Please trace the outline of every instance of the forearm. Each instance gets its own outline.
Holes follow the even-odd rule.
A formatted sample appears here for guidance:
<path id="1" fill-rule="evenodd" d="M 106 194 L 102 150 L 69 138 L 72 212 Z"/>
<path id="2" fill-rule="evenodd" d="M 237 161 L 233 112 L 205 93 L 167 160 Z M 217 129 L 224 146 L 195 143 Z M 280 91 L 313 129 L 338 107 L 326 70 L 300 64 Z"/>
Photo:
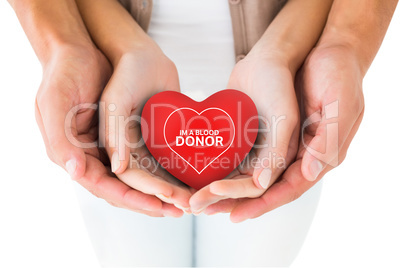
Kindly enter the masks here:
<path id="1" fill-rule="evenodd" d="M 70 45 L 87 46 L 92 43 L 80 15 L 74 0 L 59 0 L 55 1 L 41 0 L 17 0 L 15 1 L 9 0 L 34 50 L 42 64 L 48 61 L 49 57 L 62 45 Z"/>
<path id="2" fill-rule="evenodd" d="M 351 50 L 353 54 L 357 57 L 363 75 L 366 73 L 378 50 L 381 44 L 386 32 L 397 4 L 399 0 L 356 0 L 352 1 L 348 0 L 335 0 L 322 36 L 319 42 L 319 47 L 345 47 Z"/>
<path id="3" fill-rule="evenodd" d="M 270 25 L 262 37 L 257 43 L 251 52 L 259 55 L 284 61 L 289 67 L 294 75 L 308 54 L 317 42 L 325 25 L 325 23 L 333 0 L 289 0 L 288 2 Z"/>
<path id="4" fill-rule="evenodd" d="M 81 13 L 85 23 L 93 39 L 97 45 L 109 59 L 114 66 L 116 66 L 122 56 L 126 53 L 134 49 L 156 45 L 148 35 L 147 35 L 131 16 L 121 5 L 117 0 L 76 0 L 79 10 Z"/>

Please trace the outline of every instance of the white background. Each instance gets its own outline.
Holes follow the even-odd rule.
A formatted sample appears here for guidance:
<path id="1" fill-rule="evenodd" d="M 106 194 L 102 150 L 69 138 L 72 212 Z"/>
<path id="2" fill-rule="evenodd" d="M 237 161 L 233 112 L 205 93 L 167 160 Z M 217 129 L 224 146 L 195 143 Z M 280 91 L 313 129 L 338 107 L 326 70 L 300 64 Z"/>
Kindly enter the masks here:
<path id="1" fill-rule="evenodd" d="M 296 268 L 333 267 L 402 267 L 402 126 L 402 9 L 399 5 L 384 42 L 364 82 L 366 109 L 364 120 L 350 148 L 345 162 L 326 176 L 320 204 L 304 246 L 292 267 Z M 97 262 L 83 223 L 71 181 L 66 173 L 48 160 L 42 140 L 34 118 L 34 98 L 41 79 L 41 67 L 11 8 L 6 1 L 0 1 L 0 193 L 0 267 L 98 267 Z"/>

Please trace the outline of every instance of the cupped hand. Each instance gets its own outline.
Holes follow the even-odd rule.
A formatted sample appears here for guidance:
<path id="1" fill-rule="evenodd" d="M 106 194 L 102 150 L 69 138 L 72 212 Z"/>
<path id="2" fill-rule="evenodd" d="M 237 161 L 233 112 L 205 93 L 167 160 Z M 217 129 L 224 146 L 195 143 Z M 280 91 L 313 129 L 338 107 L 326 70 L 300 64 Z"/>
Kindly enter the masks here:
<path id="1" fill-rule="evenodd" d="M 196 215 L 205 210 L 205 213 L 212 214 L 220 212 L 230 212 L 233 206 L 250 198 L 260 197 L 278 178 L 295 157 L 297 151 L 299 128 L 299 111 L 293 82 L 294 78 L 290 70 L 282 61 L 272 58 L 266 58 L 251 53 L 246 57 L 237 63 L 232 72 L 227 87 L 243 91 L 253 100 L 257 108 L 259 116 L 259 131 L 255 145 L 246 158 L 227 178 L 214 182 L 195 193 L 190 200 L 192 210 Z"/>
<path id="2" fill-rule="evenodd" d="M 77 179 L 83 176 L 86 170 L 86 158 L 84 150 L 74 145 L 70 140 L 76 138 L 81 137 L 85 140 L 93 140 L 95 132 L 94 127 L 95 123 L 94 118 L 97 109 L 79 107 L 86 104 L 96 104 L 100 96 L 101 92 L 109 77 L 111 69 L 109 64 L 105 57 L 96 49 L 85 46 L 65 46 L 60 46 L 60 48 L 52 53 L 50 58 L 43 67 L 43 77 L 42 82 L 36 96 L 35 109 L 36 119 L 46 146 L 47 153 L 50 159 L 60 166 L 66 169 L 73 179 Z M 71 118 L 68 123 L 66 119 L 69 114 Z M 68 133 L 71 136 L 69 140 Z"/>
<path id="3" fill-rule="evenodd" d="M 36 119 L 44 141 L 49 158 L 68 172 L 70 176 L 97 197 L 104 199 L 112 205 L 121 207 L 153 216 L 163 216 L 178 213 L 169 207 L 164 206 L 160 200 L 153 196 L 147 195 L 133 189 L 117 179 L 106 165 L 109 163 L 106 153 L 98 147 L 98 126 L 97 105 L 102 91 L 111 73 L 111 68 L 108 61 L 99 50 L 94 47 L 73 45 L 75 46 L 61 46 L 52 55 L 48 62 L 44 65 L 42 82 L 37 94 L 35 106 Z"/>
<path id="4" fill-rule="evenodd" d="M 111 161 L 112 169 L 119 179 L 134 189 L 146 194 L 156 196 L 163 201 L 164 205 L 171 208 L 171 214 L 179 216 L 185 211 L 190 213 L 188 201 L 191 195 L 191 189 L 179 181 L 161 167 L 150 154 L 144 143 L 141 133 L 141 121 L 140 117 L 142 109 L 145 103 L 152 95 L 165 90 L 179 91 L 179 83 L 177 71 L 173 62 L 167 58 L 155 43 L 145 46 L 138 47 L 123 55 L 115 67 L 114 72 L 100 99 L 104 106 L 104 113 L 105 128 L 100 130 L 100 134 L 104 136 L 106 150 Z"/>
<path id="5" fill-rule="evenodd" d="M 296 160 L 284 173 L 278 181 L 274 184 L 259 198 L 246 200 L 236 203 L 224 204 L 224 209 L 231 211 L 231 220 L 237 222 L 256 217 L 297 199 L 309 189 L 329 171 L 340 164 L 345 159 L 347 150 L 361 123 L 364 111 L 364 102 L 362 87 L 363 74 L 360 70 L 357 58 L 354 52 L 346 46 L 329 46 L 327 47 L 319 47 L 312 51 L 297 76 L 296 85 L 302 96 L 300 105 L 302 118 L 302 133 Z"/>

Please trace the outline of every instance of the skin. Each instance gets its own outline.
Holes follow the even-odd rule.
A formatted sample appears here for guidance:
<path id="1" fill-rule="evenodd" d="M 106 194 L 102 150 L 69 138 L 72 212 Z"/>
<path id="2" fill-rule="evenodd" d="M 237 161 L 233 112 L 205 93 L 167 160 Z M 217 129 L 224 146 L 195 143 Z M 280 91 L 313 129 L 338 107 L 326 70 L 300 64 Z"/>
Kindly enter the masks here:
<path id="1" fill-rule="evenodd" d="M 139 141 L 138 124 L 128 125 L 134 130 L 129 136 L 126 128 L 113 131 L 106 129 L 106 151 L 112 162 L 112 169 L 120 181 L 111 173 L 103 150 L 98 148 L 80 149 L 72 145 L 64 135 L 64 119 L 71 108 L 83 103 L 96 103 L 106 82 L 107 86 L 101 100 L 108 104 L 116 104 L 117 109 L 109 115 L 129 117 L 137 114 L 145 99 L 161 90 L 179 90 L 177 72 L 174 65 L 146 35 L 124 9 L 113 0 L 77 0 L 83 21 L 74 2 L 69 0 L 47 2 L 21 0 L 10 1 L 44 69 L 44 77 L 36 100 L 36 116 L 50 158 L 69 172 L 72 177 L 93 193 L 114 205 L 153 216 L 181 216 L 182 212 L 172 204 L 188 212 L 191 210 L 197 214 L 203 211 L 207 214 L 230 212 L 232 221 L 238 222 L 259 216 L 296 199 L 310 188 L 330 170 L 341 163 L 362 119 L 364 108 L 362 80 L 378 50 L 398 1 L 362 0 L 334 0 L 324 31 L 320 36 L 330 1 L 291 0 L 247 57 L 235 66 L 228 85 L 246 92 L 256 103 L 260 115 L 269 118 L 273 115 L 286 115 L 286 119 L 280 124 L 276 134 L 280 138 L 279 147 L 254 148 L 249 157 L 257 158 L 272 152 L 285 159 L 286 169 L 271 166 L 268 173 L 258 166 L 235 170 L 226 180 L 214 183 L 194 194 L 194 190 L 185 187 L 161 170 L 153 174 L 143 168 L 129 165 L 129 151 L 123 142 L 116 147 L 108 147 L 109 141 L 123 136 L 132 142 Z M 98 127 L 93 119 L 94 112 L 84 108 L 75 116 L 70 130 L 78 141 L 96 141 Z M 337 117 L 326 119 L 327 106 L 337 103 Z M 271 134 L 259 134 L 258 145 L 270 144 Z M 135 151 L 141 158 L 149 155 L 143 146 Z M 301 127 L 302 135 L 298 136 L 300 125 L 308 118 L 315 123 Z M 309 11 L 314 14 L 310 23 L 304 19 Z M 138 70 L 134 76 L 128 75 L 124 70 Z M 339 127 L 335 131 L 329 126 L 334 123 Z M 268 82 L 273 86 L 261 91 Z M 265 180 L 259 180 L 260 173 L 264 175 Z M 275 105 L 274 98 L 281 106 Z M 310 11 L 319 6 L 316 12 Z"/>
<path id="2" fill-rule="evenodd" d="M 307 1 L 291 0 L 285 7 L 249 55 L 236 66 L 227 87 L 242 90 L 255 100 L 260 115 L 267 118 L 285 115 L 286 119 L 279 125 L 277 136 L 279 145 L 275 147 L 267 147 L 273 137 L 260 137 L 259 145 L 266 148 L 253 152 L 258 159 L 273 152 L 286 158 L 286 163 L 291 163 L 296 155 L 298 135 L 298 109 L 293 82 L 296 71 L 318 39 L 326 20 L 332 1 L 311 0 Z M 110 115 L 127 118 L 134 114 L 138 115 L 144 102 L 151 96 L 161 90 L 178 90 L 179 86 L 176 69 L 159 48 L 140 28 L 127 12 L 115 0 L 77 0 L 78 6 L 91 35 L 95 42 L 111 61 L 115 71 L 102 96 L 102 102 L 115 104 L 118 108 L 112 113 L 106 112 L 107 119 Z M 132 187 L 145 193 L 169 197 L 161 199 L 187 210 L 191 205 L 191 212 L 198 213 L 201 208 L 227 197 L 212 193 L 211 189 L 220 190 L 222 183 L 232 191 L 231 198 L 257 197 L 263 194 L 268 186 L 277 179 L 284 169 L 271 166 L 272 178 L 264 178 L 270 181 L 262 188 L 257 179 L 263 169 L 251 167 L 232 174 L 229 180 L 214 183 L 191 196 L 193 189 L 175 188 L 173 194 L 164 189 L 172 179 L 162 169 L 160 175 L 144 173 L 136 167 L 128 167 L 129 152 L 134 153 L 138 148 L 130 149 L 124 143 L 124 139 L 130 136 L 133 141 L 140 140 L 140 132 L 124 128 L 107 130 L 106 145 L 109 156 L 112 160 L 112 168 L 119 178 Z M 120 143 L 115 146 L 108 146 L 110 140 L 114 141 L 117 136 Z M 299 16 L 300 12 L 313 19 L 307 20 Z M 151 157 L 145 148 L 143 156 Z M 136 124 L 130 128 L 138 130 L 139 126 Z M 126 70 L 130 70 L 130 75 L 123 75 Z M 275 86 L 266 87 L 271 83 Z M 163 64 L 167 60 L 169 64 Z M 262 93 L 265 97 L 261 98 Z"/>
<path id="3" fill-rule="evenodd" d="M 262 37 L 245 58 L 237 63 L 232 72 L 227 87 L 242 90 L 252 98 L 262 119 L 256 145 L 248 156 L 256 164 L 252 166 L 239 168 L 233 172 L 224 180 L 214 182 L 202 189 L 191 197 L 190 202 L 193 211 L 197 214 L 209 206 L 222 200 L 230 199 L 236 202 L 240 199 L 259 197 L 274 183 L 283 172 L 294 160 L 297 152 L 299 133 L 299 111 L 294 86 L 295 75 L 308 53 L 316 43 L 323 29 L 332 1 L 317 1 L 289 1 L 268 28 Z"/>
<path id="4" fill-rule="evenodd" d="M 307 118 L 313 118 L 315 123 L 302 129 L 303 137 L 299 144 L 296 161 L 290 165 L 277 182 L 270 187 L 261 197 L 253 199 L 224 200 L 211 205 L 205 211 L 206 215 L 221 212 L 230 212 L 232 222 L 240 222 L 251 218 L 255 218 L 274 209 L 297 199 L 309 189 L 329 171 L 342 163 L 346 156 L 347 150 L 362 120 L 364 109 L 364 102 L 362 88 L 362 81 L 380 46 L 398 1 L 355 1 L 335 0 L 324 31 L 317 45 L 310 53 L 297 75 L 296 84 L 296 89 L 302 97 L 300 103 L 302 122 Z M 336 101 L 338 116 L 331 119 L 326 119 L 326 107 L 330 107 Z M 332 123 L 337 123 L 337 128 L 329 127 Z"/>
<path id="5" fill-rule="evenodd" d="M 189 199 L 193 191 L 183 184 L 159 166 L 144 167 L 136 164 L 130 165 L 131 154 L 140 156 L 137 160 L 140 164 L 143 158 L 152 158 L 145 145 L 128 147 L 126 140 L 135 145 L 141 141 L 140 120 L 132 121 L 128 124 L 121 124 L 117 127 L 109 127 L 109 118 L 122 118 L 126 119 L 132 116 L 139 116 L 142 108 L 148 98 L 160 91 L 167 90 L 179 90 L 179 83 L 177 71 L 173 62 L 163 54 L 161 50 L 153 40 L 149 38 L 121 5 L 117 1 L 111 0 L 82 1 L 78 0 L 77 3 L 87 26 L 95 42 L 111 61 L 114 69 L 113 74 L 102 95 L 101 100 L 108 107 L 111 103 L 117 108 L 113 111 L 106 109 L 105 117 L 106 121 L 105 138 L 106 142 L 105 146 L 112 163 L 112 170 L 118 178 L 133 188 L 147 194 L 157 196 L 166 206 L 171 205 L 171 215 L 182 216 L 183 210 L 190 213 Z M 113 25 L 121 25 L 116 30 Z"/>
<path id="6" fill-rule="evenodd" d="M 49 158 L 54 162 L 68 171 L 71 177 L 97 197 L 104 199 L 112 205 L 132 210 L 152 216 L 182 216 L 182 211 L 169 204 L 164 203 L 154 196 L 145 194 L 130 187 L 115 177 L 110 171 L 109 160 L 103 149 L 95 146 L 85 149 L 74 146 L 67 138 L 66 132 L 71 132 L 74 140 L 87 143 L 98 141 L 98 127 L 94 109 L 80 109 L 74 115 L 69 126 L 65 130 L 65 119 L 72 108 L 85 103 L 97 103 L 106 84 L 111 74 L 111 66 L 108 60 L 101 51 L 96 48 L 91 39 L 82 20 L 75 2 L 70 0 L 64 0 L 48 2 L 43 0 L 27 1 L 20 1 L 10 1 L 43 67 L 43 79 L 37 94 L 35 105 L 35 111 L 37 122 L 42 134 Z"/>

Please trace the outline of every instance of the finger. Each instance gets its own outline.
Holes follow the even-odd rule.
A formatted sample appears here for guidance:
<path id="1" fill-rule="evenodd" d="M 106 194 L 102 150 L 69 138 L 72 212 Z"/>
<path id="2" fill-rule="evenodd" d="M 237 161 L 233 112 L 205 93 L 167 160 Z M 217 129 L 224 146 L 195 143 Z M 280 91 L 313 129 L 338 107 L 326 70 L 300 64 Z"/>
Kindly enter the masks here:
<path id="1" fill-rule="evenodd" d="M 191 213 L 190 205 L 189 204 L 189 200 L 194 192 L 196 192 L 196 190 L 188 187 L 188 186 L 178 180 L 165 170 L 161 169 L 157 169 L 152 175 L 159 177 L 165 181 L 171 186 L 172 190 L 172 194 L 170 198 L 166 198 L 166 196 L 158 196 L 161 200 L 167 203 L 172 204 L 183 211 L 187 213 Z"/>
<path id="2" fill-rule="evenodd" d="M 230 210 L 235 204 L 234 200 L 241 200 L 239 199 L 246 195 L 240 192 L 239 193 L 238 197 L 234 197 L 222 195 L 218 195 L 211 192 L 210 186 L 205 187 L 207 188 L 202 189 L 195 194 L 190 198 L 190 202 L 191 210 L 195 215 L 197 215 L 207 210 L 214 214 L 222 211 L 226 212 L 230 212 Z M 261 191 L 261 189 L 256 189 L 251 179 L 248 177 L 248 184 L 255 189 L 255 191 L 259 192 L 253 195 L 257 196 L 261 196 L 265 190 Z"/>
<path id="3" fill-rule="evenodd" d="M 189 201 L 192 213 L 196 215 L 200 214 L 206 207 L 223 199 L 227 199 L 225 197 L 213 194 L 210 190 L 210 185 L 208 185 L 201 189 L 192 196 Z"/>
<path id="4" fill-rule="evenodd" d="M 196 214 L 200 214 L 204 209 L 212 204 L 213 204 L 222 200 L 226 199 L 226 197 L 221 195 L 219 195 L 212 193 L 210 187 L 213 184 L 210 184 L 199 190 L 194 192 L 189 201 L 190 207 L 191 207 L 191 211 Z M 241 175 L 238 169 L 234 169 L 224 180 L 231 180 Z"/>
<path id="5" fill-rule="evenodd" d="M 302 142 L 305 148 L 305 152 L 303 156 L 302 165 L 302 173 L 307 180 L 313 181 L 318 178 L 319 174 L 329 165 L 335 167 L 339 165 L 341 161 L 340 155 L 340 151 L 350 135 L 348 134 L 353 133 L 353 134 L 349 140 L 349 145 L 355 134 L 356 133 L 362 119 L 363 109 L 358 115 L 354 116 L 346 112 L 347 108 L 340 105 L 338 107 L 338 102 L 333 102 L 325 107 L 314 136 L 308 144 Z"/>
<path id="6" fill-rule="evenodd" d="M 65 169 L 74 180 L 80 177 L 85 173 L 86 159 L 83 149 L 76 146 L 78 144 L 73 144 L 74 140 L 77 135 L 75 119 L 75 114 L 69 110 L 72 106 L 70 101 L 66 98 L 45 95 L 36 100 L 36 111 L 38 124 L 40 127 L 42 135 L 44 138 L 48 154 L 52 161 Z M 66 120 L 67 116 L 70 112 L 71 116 L 70 120 Z"/>
<path id="7" fill-rule="evenodd" d="M 204 210 L 204 214 L 209 215 L 214 215 L 218 213 L 230 213 L 235 206 L 240 202 L 243 200 L 235 199 L 225 199 L 220 201 L 219 201 L 216 203 L 212 204 L 209 206 Z"/>
<path id="8" fill-rule="evenodd" d="M 231 220 L 234 222 L 240 222 L 250 218 L 255 218 L 261 216 L 261 215 L 297 199 L 305 192 L 309 189 L 328 172 L 334 168 L 332 165 L 326 165 L 322 172 L 319 175 L 317 180 L 313 181 L 305 180 L 301 170 L 302 160 L 300 159 L 290 166 L 283 175 L 281 180 L 276 183 L 271 187 L 267 191 L 264 195 L 257 199 L 244 200 L 235 205 L 235 208 L 232 208 Z M 363 117 L 363 112 L 362 112 L 352 128 L 340 151 L 339 157 L 344 160 L 347 150 L 352 140 L 358 129 Z"/>
<path id="9" fill-rule="evenodd" d="M 172 196 L 168 200 L 164 199 L 160 199 L 167 203 L 172 204 L 176 207 L 184 212 L 189 213 L 191 213 L 191 210 L 190 206 L 189 201 L 192 195 L 188 190 L 179 187 L 173 186 L 173 192 Z M 163 198 L 165 198 L 164 195 Z"/>
<path id="10" fill-rule="evenodd" d="M 256 143 L 262 148 L 256 150 L 256 155 L 258 160 L 255 165 L 253 175 L 252 177 L 255 187 L 264 190 L 268 189 L 276 180 L 293 160 L 297 151 L 298 129 L 297 125 L 299 120 L 297 110 L 292 113 L 288 113 L 288 115 L 279 121 L 275 122 L 271 119 L 269 133 L 266 135 L 260 135 Z"/>
<path id="11" fill-rule="evenodd" d="M 256 187 L 252 176 L 245 175 L 241 175 L 232 179 L 228 179 L 217 181 L 211 183 L 209 189 L 212 194 L 224 197 L 225 198 L 233 198 L 233 199 L 246 197 L 253 198 L 261 196 L 265 191 L 265 189 L 261 189 L 260 187 Z"/>
<path id="12" fill-rule="evenodd" d="M 170 180 L 173 178 L 168 179 L 171 175 L 166 172 L 155 172 L 153 173 L 146 169 L 141 167 L 137 160 L 130 154 L 130 168 L 121 174 L 117 175 L 119 179 L 131 187 L 142 192 L 150 195 L 154 195 L 166 203 L 173 204 L 178 208 L 184 211 L 189 211 L 190 207 L 189 202 L 191 195 L 190 191 L 182 186 L 176 185 L 171 183 Z"/>
<path id="13" fill-rule="evenodd" d="M 161 211 L 153 211 L 149 212 L 151 211 L 139 210 L 130 210 L 136 213 L 138 213 L 146 215 L 152 217 L 165 217 Z"/>
<path id="14" fill-rule="evenodd" d="M 245 200 L 237 205 L 232 211 L 230 216 L 231 222 L 240 222 L 250 218 L 255 218 L 276 208 L 292 201 L 298 198 L 306 191 L 314 185 L 317 181 L 312 182 L 305 180 L 301 173 L 301 160 L 298 160 L 289 167 L 285 172 L 281 180 L 274 184 L 259 198 Z"/>
<path id="15" fill-rule="evenodd" d="M 339 163 L 343 162 L 344 158 L 345 159 L 347 152 L 348 149 L 350 145 L 358 130 L 363 119 L 364 113 L 364 109 L 360 114 L 354 125 L 351 130 L 348 136 L 343 144 L 341 149 L 340 151 L 340 155 L 339 157 L 340 161 Z"/>
<path id="16" fill-rule="evenodd" d="M 183 211 L 182 211 L 179 209 L 178 209 L 172 205 L 164 203 L 162 203 L 162 209 L 157 211 L 138 210 L 128 209 L 130 208 L 125 208 L 137 213 L 143 214 L 152 217 L 171 217 L 178 218 L 182 216 L 183 215 Z M 119 206 L 115 206 L 113 203 L 109 202 L 107 202 L 116 207 L 120 207 Z"/>
<path id="17" fill-rule="evenodd" d="M 164 216 L 169 217 L 179 218 L 179 217 L 183 216 L 183 211 L 180 209 L 171 204 L 165 203 L 163 203 L 162 210 L 163 211 L 161 211 Z"/>
<path id="18" fill-rule="evenodd" d="M 105 141 L 104 145 L 110 159 L 112 172 L 116 174 L 121 174 L 127 169 L 129 162 L 130 149 L 128 145 L 129 143 L 129 138 L 130 124 L 135 124 L 135 122 L 130 120 L 130 116 L 132 109 L 129 99 L 120 97 L 122 96 L 121 91 L 117 88 L 110 89 L 109 85 L 109 90 L 104 92 L 102 96 L 102 103 L 104 103 L 104 107 L 101 107 L 101 115 L 105 118 L 101 118 L 101 122 L 105 122 L 104 128 L 99 128 L 101 140 Z M 114 81 L 112 77 L 111 84 Z"/>
<path id="19" fill-rule="evenodd" d="M 132 164 L 132 167 L 128 169 L 124 172 L 118 175 L 118 178 L 132 188 L 142 192 L 146 194 L 159 196 L 163 196 L 167 199 L 171 198 L 173 192 L 172 185 L 168 182 L 165 181 L 151 173 L 146 170 L 139 168 L 134 164 Z M 131 159 L 132 163 L 136 163 L 134 156 L 128 155 Z"/>
<path id="20" fill-rule="evenodd" d="M 97 159 L 92 156 L 88 155 L 87 160 L 86 173 L 76 181 L 80 184 L 94 195 L 107 201 L 115 206 L 137 211 L 145 210 L 154 212 L 162 210 L 162 202 L 154 196 L 148 195 L 133 189 L 118 179 L 110 176 L 104 165 Z"/>

